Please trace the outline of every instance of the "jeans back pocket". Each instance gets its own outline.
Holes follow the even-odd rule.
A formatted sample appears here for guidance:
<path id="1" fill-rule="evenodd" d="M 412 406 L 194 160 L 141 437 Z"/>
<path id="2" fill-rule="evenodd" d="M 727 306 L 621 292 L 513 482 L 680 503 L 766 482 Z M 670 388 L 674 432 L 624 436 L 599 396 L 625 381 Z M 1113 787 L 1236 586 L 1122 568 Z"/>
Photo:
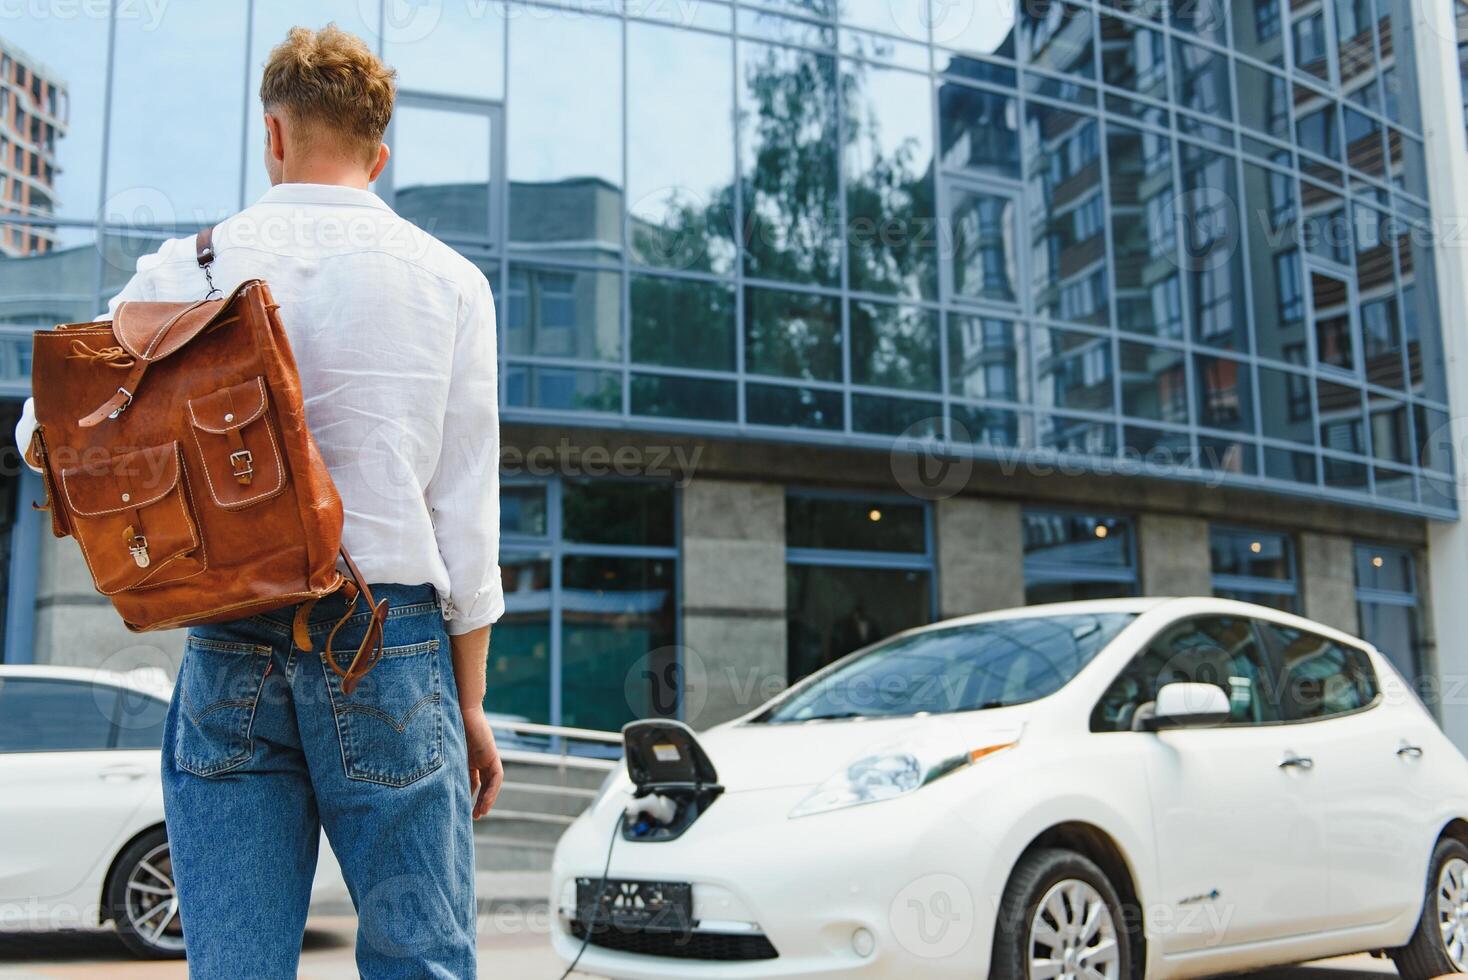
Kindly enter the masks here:
<path id="1" fill-rule="evenodd" d="M 381 659 L 348 696 L 342 692 L 341 679 L 323 660 L 321 666 L 327 682 L 342 750 L 345 774 L 348 778 L 398 787 L 406 786 L 443 765 L 443 689 L 439 638 L 418 643 L 385 648 Z"/>
<path id="2" fill-rule="evenodd" d="M 208 639 L 191 635 L 187 640 L 175 697 L 180 699 L 180 718 L 173 747 L 178 768 L 200 776 L 218 775 L 236 768 L 248 760 L 252 752 L 251 730 L 270 658 L 270 646 Z"/>

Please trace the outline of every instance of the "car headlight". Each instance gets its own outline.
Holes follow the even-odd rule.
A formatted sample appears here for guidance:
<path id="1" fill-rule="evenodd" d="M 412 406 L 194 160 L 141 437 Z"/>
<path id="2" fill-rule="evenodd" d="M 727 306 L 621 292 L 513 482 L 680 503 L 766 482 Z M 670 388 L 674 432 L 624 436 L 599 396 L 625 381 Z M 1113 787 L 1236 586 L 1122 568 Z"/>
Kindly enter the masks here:
<path id="1" fill-rule="evenodd" d="M 1019 732 L 991 740 L 978 748 L 954 752 L 951 746 L 938 746 L 928 742 L 904 742 L 866 755 L 841 768 L 803 799 L 787 816 L 792 819 L 895 798 L 909 794 L 949 774 L 972 765 L 980 760 L 1017 744 Z"/>

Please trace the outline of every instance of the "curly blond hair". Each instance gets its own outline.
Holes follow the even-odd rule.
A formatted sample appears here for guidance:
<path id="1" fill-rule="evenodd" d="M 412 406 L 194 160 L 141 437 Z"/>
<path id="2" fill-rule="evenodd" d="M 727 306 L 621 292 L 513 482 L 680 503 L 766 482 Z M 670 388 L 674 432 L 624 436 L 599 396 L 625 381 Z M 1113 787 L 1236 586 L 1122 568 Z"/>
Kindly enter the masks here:
<path id="1" fill-rule="evenodd" d="M 264 68 L 260 97 L 266 112 L 284 112 L 299 131 L 298 138 L 306 144 L 329 133 L 347 152 L 359 152 L 368 164 L 375 159 L 393 111 L 396 88 L 396 72 L 381 61 L 363 40 L 331 23 L 316 31 L 300 26 L 292 28 L 283 42 L 272 50 Z"/>

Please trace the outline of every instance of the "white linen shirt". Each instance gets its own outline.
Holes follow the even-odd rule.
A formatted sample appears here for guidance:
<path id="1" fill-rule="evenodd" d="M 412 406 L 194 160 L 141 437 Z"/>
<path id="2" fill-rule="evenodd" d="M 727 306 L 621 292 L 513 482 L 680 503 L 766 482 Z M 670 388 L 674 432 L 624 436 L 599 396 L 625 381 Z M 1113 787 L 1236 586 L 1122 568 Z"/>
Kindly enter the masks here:
<path id="1" fill-rule="evenodd" d="M 226 293 L 245 279 L 263 278 L 272 291 L 298 366 L 308 424 L 343 500 L 345 515 L 343 542 L 369 583 L 432 584 L 438 592 L 450 635 L 490 625 L 504 613 L 504 602 L 498 560 L 499 520 L 496 322 L 490 287 L 483 273 L 466 258 L 398 216 L 373 192 L 341 186 L 294 183 L 274 186 L 256 204 L 219 224 L 214 235 L 213 282 Z M 132 300 L 185 301 L 204 297 L 207 287 L 191 237 L 166 241 L 157 253 L 139 258 L 135 275 L 108 307 Z M 30 402 L 17 429 L 18 446 L 28 446 L 34 417 Z"/>

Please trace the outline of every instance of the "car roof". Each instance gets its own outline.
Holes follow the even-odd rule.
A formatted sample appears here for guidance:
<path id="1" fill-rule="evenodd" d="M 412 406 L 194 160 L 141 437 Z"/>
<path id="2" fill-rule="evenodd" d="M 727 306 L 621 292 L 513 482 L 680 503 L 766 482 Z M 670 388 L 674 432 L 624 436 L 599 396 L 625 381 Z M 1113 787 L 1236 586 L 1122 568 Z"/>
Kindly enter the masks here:
<path id="1" fill-rule="evenodd" d="M 0 679 L 10 677 L 68 681 L 107 685 L 150 694 L 165 700 L 169 699 L 171 692 L 170 686 L 153 670 L 142 670 L 126 673 L 103 669 L 56 665 L 0 664 Z"/>

